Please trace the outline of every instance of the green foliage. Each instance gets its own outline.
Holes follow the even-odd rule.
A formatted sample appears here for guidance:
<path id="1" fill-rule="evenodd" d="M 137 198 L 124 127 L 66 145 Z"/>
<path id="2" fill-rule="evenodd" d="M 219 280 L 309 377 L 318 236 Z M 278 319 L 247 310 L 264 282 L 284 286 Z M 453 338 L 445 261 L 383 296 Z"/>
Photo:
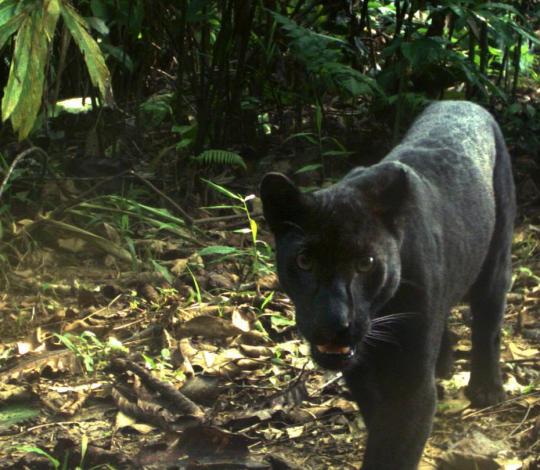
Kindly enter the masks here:
<path id="1" fill-rule="evenodd" d="M 49 59 L 49 49 L 53 39 L 59 17 L 63 18 L 64 23 L 83 55 L 92 82 L 99 90 L 102 97 L 106 103 L 112 103 L 110 76 L 102 54 L 97 44 L 88 32 L 86 23 L 66 0 L 52 0 L 45 2 L 30 0 L 25 2 L 8 2 L 0 8 L 0 49 L 11 36 L 15 34 L 15 43 L 8 81 L 2 101 L 2 122 L 10 120 L 20 139 L 26 138 L 32 129 L 41 106 L 45 79 L 45 69 Z"/>
<path id="2" fill-rule="evenodd" d="M 292 20 L 273 11 L 272 16 L 281 26 L 289 39 L 289 45 L 294 56 L 303 64 L 306 69 L 318 96 L 332 90 L 349 95 L 351 97 L 358 97 L 362 95 L 371 95 L 380 91 L 376 82 L 371 78 L 361 73 L 345 63 L 343 49 L 349 49 L 348 44 L 342 39 L 318 33 L 300 26 Z"/>
<path id="3" fill-rule="evenodd" d="M 105 103 L 112 105 L 112 92 L 109 71 L 107 67 L 103 56 L 96 41 L 91 37 L 88 31 L 88 27 L 84 20 L 73 8 L 70 4 L 66 3 L 61 5 L 61 14 L 65 24 L 82 53 L 93 85 L 97 87 Z"/>
<path id="4" fill-rule="evenodd" d="M 3 404 L 0 408 L 0 432 L 6 432 L 14 426 L 20 423 L 27 422 L 35 418 L 40 415 L 39 409 L 33 407 L 26 404 L 11 403 L 13 404 Z"/>
<path id="5" fill-rule="evenodd" d="M 203 152 L 199 155 L 195 157 L 192 157 L 192 160 L 197 163 L 203 165 L 218 165 L 235 167 L 239 167 L 243 169 L 247 169 L 246 165 L 242 157 L 238 154 L 234 152 L 223 150 L 214 149 L 210 149 Z"/>
<path id="6" fill-rule="evenodd" d="M 84 368 L 87 373 L 94 373 L 97 367 L 103 365 L 105 360 L 112 354 L 119 352 L 124 353 L 128 351 L 118 340 L 111 338 L 105 343 L 99 340 L 93 332 L 86 331 L 77 336 L 69 333 L 61 335 L 55 333 L 54 336 L 67 348 L 74 353 L 81 362 Z"/>
<path id="7" fill-rule="evenodd" d="M 200 256 L 218 255 L 217 261 L 222 261 L 228 258 L 248 258 L 251 262 L 251 273 L 254 274 L 261 271 L 266 272 L 270 271 L 269 266 L 269 260 L 271 257 L 271 249 L 266 243 L 258 239 L 258 224 L 252 216 L 246 203 L 255 196 L 251 195 L 246 197 L 232 192 L 226 188 L 213 182 L 202 179 L 208 186 L 215 191 L 236 202 L 230 205 L 221 205 L 216 208 L 220 209 L 227 208 L 241 213 L 245 216 L 248 227 L 241 229 L 235 231 L 238 233 L 248 234 L 250 237 L 251 247 L 247 250 L 240 250 L 234 247 L 218 246 L 213 246 L 207 247 L 199 251 Z"/>
<path id="8" fill-rule="evenodd" d="M 513 147 L 519 149 L 519 151 L 530 154 L 534 154 L 540 152 L 540 109 L 535 107 L 532 103 L 514 103 L 504 109 L 503 117 L 505 136 Z"/>
<path id="9" fill-rule="evenodd" d="M 156 128 L 167 119 L 173 115 L 173 111 L 171 105 L 172 95 L 167 93 L 168 94 L 161 94 L 152 96 L 142 103 L 139 107 L 140 121 L 146 127 L 151 129 Z"/>
<path id="10" fill-rule="evenodd" d="M 33 453 L 45 457 L 53 467 L 56 470 L 61 468 L 61 462 L 55 458 L 45 451 L 38 447 L 27 445 L 23 446 L 19 446 L 15 448 L 20 452 Z"/>

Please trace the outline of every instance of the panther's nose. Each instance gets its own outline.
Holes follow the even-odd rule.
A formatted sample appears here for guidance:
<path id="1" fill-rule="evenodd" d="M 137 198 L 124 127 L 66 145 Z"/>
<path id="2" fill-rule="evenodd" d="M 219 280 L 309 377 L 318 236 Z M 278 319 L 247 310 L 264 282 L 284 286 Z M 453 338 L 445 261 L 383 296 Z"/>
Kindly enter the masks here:
<path id="1" fill-rule="evenodd" d="M 350 324 L 348 320 L 345 321 L 328 323 L 323 325 L 318 324 L 314 332 L 312 340 L 313 343 L 318 345 L 335 344 L 348 344 L 350 337 Z"/>

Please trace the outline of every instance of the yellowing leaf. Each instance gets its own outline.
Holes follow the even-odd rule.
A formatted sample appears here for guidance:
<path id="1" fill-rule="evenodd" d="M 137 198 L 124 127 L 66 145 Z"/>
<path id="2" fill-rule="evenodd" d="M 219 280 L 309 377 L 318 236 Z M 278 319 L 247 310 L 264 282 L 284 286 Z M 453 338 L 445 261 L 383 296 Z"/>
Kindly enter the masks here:
<path id="1" fill-rule="evenodd" d="M 2 100 L 2 120 L 6 121 L 12 113 L 17 105 L 23 89 L 23 86 L 28 69 L 31 43 L 31 29 L 33 21 L 31 16 L 25 17 L 17 34 L 14 53 L 13 54 L 14 59 L 11 63 L 8 82 L 4 91 L 4 96 Z"/>
<path id="2" fill-rule="evenodd" d="M 257 223 L 254 219 L 250 219 L 250 226 L 252 234 L 253 241 L 255 242 L 257 239 L 258 227 Z"/>
<path id="3" fill-rule="evenodd" d="M 59 9 L 58 0 L 49 0 L 43 3 L 43 9 L 35 8 L 31 13 L 24 16 L 16 38 L 16 43 L 10 70 L 10 74 L 2 102 L 2 117 L 3 121 L 11 117 L 14 130 L 18 131 L 20 140 L 25 138 L 31 130 L 41 106 L 44 81 L 44 72 L 47 61 L 48 47 L 54 33 L 59 15 Z"/>
<path id="4" fill-rule="evenodd" d="M 62 3 L 61 8 L 61 14 L 64 21 L 72 36 L 82 53 L 92 82 L 99 90 L 102 98 L 107 104 L 112 105 L 113 101 L 110 75 L 103 56 L 97 43 L 88 32 L 88 28 L 83 18 L 74 10 L 72 6 L 66 3 Z"/>

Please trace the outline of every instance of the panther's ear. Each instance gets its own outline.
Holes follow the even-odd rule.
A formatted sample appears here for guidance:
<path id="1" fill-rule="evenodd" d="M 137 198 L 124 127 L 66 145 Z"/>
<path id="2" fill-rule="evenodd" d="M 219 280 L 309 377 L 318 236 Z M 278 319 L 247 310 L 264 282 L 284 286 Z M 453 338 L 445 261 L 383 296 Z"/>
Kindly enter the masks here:
<path id="1" fill-rule="evenodd" d="M 263 205 L 264 216 L 272 232 L 276 235 L 280 234 L 292 225 L 298 225 L 300 217 L 304 210 L 305 198 L 296 185 L 286 176 L 280 173 L 273 172 L 265 175 L 261 183 L 260 190 L 261 198 Z"/>
<path id="2" fill-rule="evenodd" d="M 411 174 L 412 170 L 400 162 L 394 161 L 379 164 L 372 167 L 362 180 L 359 188 L 369 211 L 386 222 L 394 221 L 402 216 L 412 200 L 413 195 L 412 190 L 413 179 Z"/>

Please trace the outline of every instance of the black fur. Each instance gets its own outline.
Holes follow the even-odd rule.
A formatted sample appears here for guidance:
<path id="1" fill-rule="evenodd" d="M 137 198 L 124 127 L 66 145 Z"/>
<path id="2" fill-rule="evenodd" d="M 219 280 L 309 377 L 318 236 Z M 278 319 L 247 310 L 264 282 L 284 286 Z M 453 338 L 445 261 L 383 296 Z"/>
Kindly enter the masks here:
<path id="1" fill-rule="evenodd" d="M 504 397 L 499 364 L 500 329 L 511 276 L 511 242 L 515 210 L 515 198 L 510 159 L 500 129 L 490 114 L 473 103 L 445 101 L 433 104 L 417 119 L 401 143 L 380 163 L 368 168 L 356 168 L 334 186 L 304 195 L 283 175 L 271 173 L 262 182 L 261 193 L 266 219 L 276 239 L 278 273 L 282 286 L 295 304 L 298 329 L 311 345 L 314 359 L 324 367 L 342 370 L 367 425 L 368 437 L 363 470 L 416 469 L 430 431 L 436 403 L 435 373 L 449 371 L 450 343 L 446 329 L 446 319 L 450 308 L 466 298 L 470 303 L 473 318 L 471 379 L 466 392 L 475 407 L 497 403 Z"/>

